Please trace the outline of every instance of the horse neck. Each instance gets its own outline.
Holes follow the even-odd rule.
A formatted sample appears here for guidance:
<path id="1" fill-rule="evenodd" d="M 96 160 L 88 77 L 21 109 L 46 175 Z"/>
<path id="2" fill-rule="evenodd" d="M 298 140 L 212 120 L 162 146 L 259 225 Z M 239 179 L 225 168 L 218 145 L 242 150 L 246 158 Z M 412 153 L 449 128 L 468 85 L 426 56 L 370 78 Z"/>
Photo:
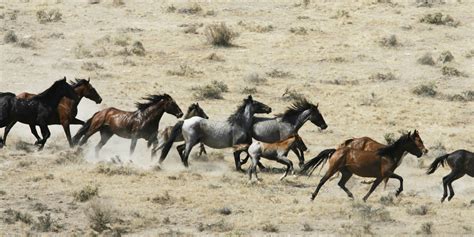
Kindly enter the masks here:
<path id="1" fill-rule="evenodd" d="M 399 164 L 399 162 L 403 157 L 406 153 L 408 153 L 407 149 L 405 148 L 405 144 L 401 143 L 397 144 L 395 144 L 395 147 L 391 155 L 391 158 L 394 159 L 395 163 L 398 164 Z"/>
<path id="2" fill-rule="evenodd" d="M 294 117 L 296 118 L 292 119 L 292 123 L 294 128 L 294 133 L 297 133 L 300 128 L 308 121 L 310 114 L 310 110 L 308 109 L 306 110 L 305 110 L 296 116 Z"/>
<path id="3" fill-rule="evenodd" d="M 245 118 L 243 122 L 242 126 L 246 131 L 250 131 L 252 127 L 253 121 L 253 117 L 254 113 L 251 108 L 251 106 L 250 104 L 246 106 L 243 113 L 244 113 L 244 118 Z"/>
<path id="4" fill-rule="evenodd" d="M 58 93 L 58 89 L 54 88 L 50 88 L 45 94 L 42 94 L 36 98 L 46 104 L 50 105 L 51 107 L 56 108 L 63 97 L 63 95 L 61 95 Z"/>
<path id="5" fill-rule="evenodd" d="M 79 87 L 74 88 L 74 90 L 78 98 L 76 102 L 75 100 L 75 105 L 78 105 L 83 97 L 85 96 L 85 92 L 84 88 L 81 87 L 83 86 L 79 86 Z"/>
<path id="6" fill-rule="evenodd" d="M 155 105 L 151 106 L 143 111 L 140 112 L 140 115 L 144 118 L 143 122 L 143 126 L 150 126 L 154 128 L 155 127 L 157 128 L 162 116 L 163 116 L 164 112 L 164 110 L 163 106 L 164 102 L 160 102 Z"/>
<path id="7" fill-rule="evenodd" d="M 198 112 L 197 114 L 196 110 L 192 110 L 191 112 L 185 114 L 184 119 L 186 119 L 196 116 L 198 116 Z"/>

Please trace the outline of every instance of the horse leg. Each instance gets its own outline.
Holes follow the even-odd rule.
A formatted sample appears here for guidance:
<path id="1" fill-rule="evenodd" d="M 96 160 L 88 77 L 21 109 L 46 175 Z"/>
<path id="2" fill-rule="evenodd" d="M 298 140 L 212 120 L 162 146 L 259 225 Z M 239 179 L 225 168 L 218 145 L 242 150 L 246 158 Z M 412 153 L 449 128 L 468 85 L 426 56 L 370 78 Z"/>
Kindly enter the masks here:
<path id="1" fill-rule="evenodd" d="M 303 150 L 302 152 L 299 148 L 295 147 L 292 147 L 291 149 L 296 155 L 299 161 L 299 167 L 302 168 L 304 164 L 304 157 Z"/>
<path id="2" fill-rule="evenodd" d="M 394 178 L 399 180 L 400 184 L 400 186 L 396 193 L 396 197 L 397 196 L 403 191 L 403 178 L 400 176 L 394 173 L 393 172 L 390 176 L 390 178 Z"/>
<path id="3" fill-rule="evenodd" d="M 44 147 L 45 144 L 47 140 L 50 136 L 51 134 L 49 129 L 46 123 L 42 123 L 39 125 L 41 130 L 42 136 L 43 137 L 39 144 L 39 151 L 41 151 Z"/>
<path id="4" fill-rule="evenodd" d="M 34 135 L 37 141 L 36 140 L 35 145 L 38 145 L 41 139 L 37 132 L 36 127 L 35 125 L 30 125 L 32 124 L 29 125 L 31 133 Z"/>
<path id="5" fill-rule="evenodd" d="M 444 201 L 448 195 L 448 183 L 452 178 L 456 176 L 456 174 L 453 169 L 448 175 L 444 176 L 442 180 L 443 182 L 443 196 L 441 200 L 441 202 L 445 202 Z"/>
<path id="6" fill-rule="evenodd" d="M 136 137 L 132 137 L 131 141 L 130 150 L 130 156 L 132 156 L 132 154 L 133 154 L 136 147 L 136 146 L 138 139 Z"/>
<path id="7" fill-rule="evenodd" d="M 151 159 L 155 159 L 153 158 L 156 157 L 156 154 L 158 150 L 157 148 L 159 143 L 157 139 L 155 139 L 152 143 L 151 158 Z"/>
<path id="8" fill-rule="evenodd" d="M 338 183 L 339 186 L 345 191 L 349 198 L 353 199 L 354 198 L 353 195 L 348 189 L 345 185 L 347 185 L 346 184 L 353 174 L 353 173 L 348 170 L 345 168 L 344 168 L 340 170 L 340 172 L 342 175 L 340 180 Z"/>
<path id="9" fill-rule="evenodd" d="M 113 133 L 107 129 L 101 129 L 100 131 L 101 139 L 97 145 L 96 144 L 95 151 L 95 156 L 97 160 L 99 157 L 99 152 L 100 150 L 107 142 L 113 135 Z"/>
<path id="10" fill-rule="evenodd" d="M 11 129 L 16 123 L 18 121 L 13 121 L 11 122 L 5 127 L 3 139 L 3 145 L 6 145 L 7 136 Z"/>
<path id="11" fill-rule="evenodd" d="M 194 146 L 199 142 L 198 139 L 194 138 L 192 138 L 188 141 L 186 141 L 185 146 L 185 148 L 183 156 L 181 157 L 182 159 L 182 161 L 185 167 L 188 167 L 188 159 L 191 151 Z"/>
<path id="12" fill-rule="evenodd" d="M 85 123 L 85 122 L 79 119 L 75 118 L 74 117 L 70 123 L 71 124 L 80 125 L 84 125 Z"/>
<path id="13" fill-rule="evenodd" d="M 232 154 L 234 155 L 234 159 L 236 170 L 236 171 L 245 172 L 241 167 L 240 158 L 240 154 L 244 151 L 238 150 L 240 151 L 236 151 Z"/>
<path id="14" fill-rule="evenodd" d="M 65 133 L 67 140 L 69 144 L 69 145 L 71 149 L 74 145 L 72 141 L 70 129 L 69 125 L 70 125 L 68 121 L 63 121 L 62 123 L 63 129 Z"/>
<path id="15" fill-rule="evenodd" d="M 284 156 L 278 156 L 276 159 L 277 162 L 283 164 L 287 166 L 287 168 L 284 174 L 280 177 L 280 181 L 284 179 L 288 174 L 289 172 L 293 170 L 293 165 L 292 161 L 288 159 Z"/>
<path id="16" fill-rule="evenodd" d="M 364 196 L 363 201 L 366 202 L 366 201 L 371 194 L 382 181 L 383 179 L 382 177 L 378 177 L 374 182 L 371 187 L 368 193 Z"/>
<path id="17" fill-rule="evenodd" d="M 337 172 L 337 170 L 335 166 L 331 166 L 326 173 L 321 179 L 317 187 L 313 193 L 312 194 L 311 200 L 314 200 L 322 186 L 323 186 L 327 180 Z"/>
<path id="18" fill-rule="evenodd" d="M 180 144 L 182 145 L 178 145 L 176 148 L 181 159 L 182 161 L 184 158 L 184 152 L 186 145 L 187 144 Z"/>
<path id="19" fill-rule="evenodd" d="M 452 186 L 452 183 L 456 180 L 462 177 L 463 175 L 464 177 L 464 173 L 458 173 L 457 175 L 452 178 L 452 179 L 448 181 L 448 185 L 450 192 L 450 196 L 449 194 L 448 201 L 449 201 L 453 198 L 455 194 Z"/>
<path id="20" fill-rule="evenodd" d="M 199 156 L 202 156 L 203 153 L 207 155 L 207 152 L 203 143 L 200 143 L 200 149 Z"/>
<path id="21" fill-rule="evenodd" d="M 256 167 L 260 157 L 258 154 L 253 154 L 255 155 L 250 155 L 252 165 L 251 163 L 251 165 L 248 171 L 249 177 L 250 182 L 252 179 L 252 173 L 254 173 L 257 180 L 258 181 L 259 179 L 257 173 Z"/>

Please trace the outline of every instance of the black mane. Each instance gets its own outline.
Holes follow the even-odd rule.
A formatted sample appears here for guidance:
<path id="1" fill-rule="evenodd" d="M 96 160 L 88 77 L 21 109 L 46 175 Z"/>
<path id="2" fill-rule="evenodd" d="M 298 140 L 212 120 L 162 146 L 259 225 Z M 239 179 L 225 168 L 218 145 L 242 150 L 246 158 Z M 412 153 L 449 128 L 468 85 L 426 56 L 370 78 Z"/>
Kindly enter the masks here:
<path id="1" fill-rule="evenodd" d="M 248 102 L 249 101 L 245 100 L 244 101 L 236 110 L 233 114 L 228 117 L 227 122 L 228 122 L 232 125 L 238 124 L 242 124 L 244 121 L 245 120 L 244 113 L 245 108 Z"/>
<path id="2" fill-rule="evenodd" d="M 52 86 L 49 87 L 49 88 L 33 97 L 34 98 L 40 99 L 49 97 L 53 91 L 57 90 L 58 85 L 61 83 L 63 83 L 62 80 L 57 80 L 59 81 L 55 81 Z M 67 83 L 66 84 L 67 86 Z"/>
<path id="3" fill-rule="evenodd" d="M 316 105 L 312 104 L 312 103 L 305 99 L 300 99 L 293 102 L 293 104 L 289 106 L 285 112 L 281 114 L 277 114 L 276 116 L 278 117 L 282 117 L 283 120 L 287 120 L 289 118 L 299 114 L 304 111 L 308 109 L 314 108 L 316 109 L 317 108 Z"/>
<path id="4" fill-rule="evenodd" d="M 89 80 L 83 79 L 77 79 L 77 77 L 74 81 L 70 80 L 69 82 L 70 86 L 74 88 L 74 89 L 83 85 L 89 82 L 87 81 Z"/>
<path id="5" fill-rule="evenodd" d="M 143 103 L 136 102 L 138 103 L 135 103 L 136 106 L 139 111 L 143 111 L 147 109 L 149 107 L 163 100 L 167 100 L 172 98 L 167 94 L 162 94 L 164 95 L 149 95 L 145 97 L 141 98 L 148 101 Z"/>
<path id="6" fill-rule="evenodd" d="M 381 156 L 392 156 L 397 148 L 403 143 L 410 139 L 410 135 L 408 134 L 404 134 L 396 141 L 392 144 L 385 147 L 381 148 L 377 151 L 377 154 Z"/>

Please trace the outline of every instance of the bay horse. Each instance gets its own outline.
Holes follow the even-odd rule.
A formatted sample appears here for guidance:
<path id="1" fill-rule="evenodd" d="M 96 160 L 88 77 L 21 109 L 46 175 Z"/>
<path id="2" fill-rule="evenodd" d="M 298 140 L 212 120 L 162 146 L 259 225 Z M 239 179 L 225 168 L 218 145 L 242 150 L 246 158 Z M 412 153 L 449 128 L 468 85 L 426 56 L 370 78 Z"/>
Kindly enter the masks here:
<path id="1" fill-rule="evenodd" d="M 200 142 L 209 147 L 217 149 L 230 148 L 239 144 L 250 144 L 252 141 L 252 133 L 253 117 L 255 113 L 270 113 L 272 108 L 260 102 L 255 100 L 249 95 L 231 116 L 230 115 L 226 121 L 216 121 L 198 117 L 194 117 L 184 120 L 182 124 L 181 134 L 183 135 L 185 142 L 185 146 L 177 146 L 178 152 L 185 167 L 188 167 L 188 158 L 193 147 Z M 166 143 L 163 149 L 161 159 L 167 155 L 169 148 L 179 133 L 179 130 L 174 130 L 170 138 Z M 240 164 L 240 158 L 234 156 L 235 165 L 238 171 L 242 171 Z"/>
<path id="2" fill-rule="evenodd" d="M 338 184 L 346 193 L 351 199 L 354 195 L 344 186 L 353 174 L 363 177 L 372 177 L 376 178 L 371 187 L 368 193 L 364 196 L 363 200 L 366 201 L 370 195 L 384 179 L 386 183 L 390 177 L 399 180 L 400 184 L 399 188 L 396 193 L 397 197 L 403 190 L 403 178 L 394 173 L 400 162 L 404 154 L 407 152 L 419 158 L 428 151 L 424 146 L 423 141 L 416 130 L 413 134 L 410 132 L 400 137 L 397 141 L 392 144 L 374 151 L 364 151 L 346 147 L 339 148 L 330 156 L 325 155 L 315 158 L 311 161 L 313 167 L 316 167 L 326 160 L 329 160 L 329 167 L 326 173 L 323 177 L 312 195 L 311 200 L 314 200 L 320 189 L 329 178 L 337 172 L 341 172 L 342 176 Z M 306 166 L 307 169 L 311 169 L 311 166 Z"/>
<path id="3" fill-rule="evenodd" d="M 449 201 L 453 198 L 455 194 L 452 185 L 454 181 L 462 177 L 466 174 L 474 178 L 474 153 L 466 150 L 460 149 L 462 150 L 457 150 L 449 154 L 444 155 L 436 158 L 427 170 L 427 174 L 431 174 L 434 173 L 441 163 L 443 167 L 446 163 L 451 168 L 451 172 L 442 179 L 443 183 L 444 192 L 442 197 L 441 202 L 444 202 L 448 194 L 447 188 L 449 187 L 450 194 L 447 201 Z"/>
<path id="4" fill-rule="evenodd" d="M 293 169 L 293 165 L 292 161 L 287 158 L 288 153 L 296 143 L 302 139 L 297 135 L 293 135 L 283 141 L 275 143 L 267 143 L 259 141 L 254 139 L 252 143 L 248 148 L 248 152 L 251 158 L 252 164 L 248 171 L 249 175 L 249 180 L 252 180 L 252 173 L 256 175 L 254 176 L 258 179 L 256 167 L 261 157 L 278 162 L 287 166 L 285 173 L 280 178 L 282 181 Z"/>
<path id="5" fill-rule="evenodd" d="M 179 118 L 183 116 L 183 113 L 172 97 L 166 94 L 160 95 L 152 95 L 142 98 L 148 102 L 142 103 L 136 103 L 137 110 L 132 112 L 120 110 L 113 107 L 107 108 L 95 113 L 81 128 L 73 138 L 73 143 L 81 145 L 85 144 L 91 135 L 100 132 L 101 138 L 100 142 L 96 145 L 95 149 L 96 157 L 101 149 L 113 135 L 117 135 L 123 138 L 131 139 L 130 152 L 131 156 L 134 152 L 138 139 L 144 139 L 153 143 L 154 147 L 157 145 L 157 139 L 156 137 L 160 120 L 165 112 L 173 115 Z"/>
<path id="6" fill-rule="evenodd" d="M 255 117 L 253 126 L 252 127 L 252 135 L 256 140 L 268 143 L 273 143 L 285 140 L 291 136 L 296 135 L 301 127 L 308 121 L 312 123 L 323 130 L 328 127 L 323 117 L 318 108 L 318 104 L 315 105 L 306 99 L 300 99 L 294 101 L 287 109 L 284 113 L 277 115 L 273 118 Z M 292 149 L 297 155 L 299 160 L 299 165 L 301 168 L 304 164 L 304 156 L 301 156 L 297 150 L 297 146 Z M 240 156 L 240 153 L 234 155 Z"/>
<path id="7" fill-rule="evenodd" d="M 37 141 L 35 145 L 39 145 L 39 150 L 42 150 L 47 140 L 51 134 L 48 128 L 48 121 L 50 117 L 57 112 L 58 105 L 64 96 L 75 101 L 79 99 L 73 88 L 66 82 L 66 76 L 62 79 L 55 81 L 51 87 L 39 94 L 34 96 L 29 99 L 19 99 L 12 93 L 2 93 L 0 96 L 0 127 L 5 127 L 4 135 L 2 143 L 5 145 L 7 136 L 10 130 L 16 122 L 19 122 L 30 125 L 30 128 L 36 125 L 40 126 L 41 132 L 43 138 Z"/>
<path id="8" fill-rule="evenodd" d="M 75 81 L 70 81 L 69 83 L 73 88 L 78 98 L 77 100 L 73 100 L 66 97 L 62 98 L 57 108 L 57 113 L 52 113 L 50 118 L 47 120 L 48 125 L 61 124 L 63 128 L 70 147 L 73 147 L 72 139 L 71 138 L 70 125 L 73 124 L 83 125 L 84 122 L 76 118 L 78 112 L 77 107 L 83 97 L 87 98 L 99 104 L 102 102 L 102 98 L 91 84 L 89 78 L 88 80 L 82 79 L 75 79 Z M 35 96 L 35 94 L 24 92 L 17 95 L 16 98 L 21 99 L 30 99 Z M 34 125 L 30 125 L 30 130 L 37 140 L 35 144 L 39 142 L 40 138 L 38 134 Z"/>
<path id="9" fill-rule="evenodd" d="M 173 126 L 169 126 L 165 127 L 162 131 L 159 132 L 158 136 L 158 142 L 159 142 L 157 147 L 153 149 L 153 158 L 157 151 L 163 148 L 166 141 L 168 141 L 171 135 L 174 128 L 181 129 L 180 123 L 178 122 Z M 184 119 L 187 119 L 196 116 L 207 119 L 209 118 L 208 116 L 204 111 L 199 105 L 199 103 L 194 103 L 189 106 L 187 111 L 184 116 Z M 175 138 L 174 142 L 179 142 L 184 141 L 184 138 L 183 138 L 181 133 L 180 132 L 176 138 Z M 201 143 L 199 157 L 203 154 L 207 154 L 203 144 L 202 145 Z M 164 161 L 160 159 L 160 164 Z"/>

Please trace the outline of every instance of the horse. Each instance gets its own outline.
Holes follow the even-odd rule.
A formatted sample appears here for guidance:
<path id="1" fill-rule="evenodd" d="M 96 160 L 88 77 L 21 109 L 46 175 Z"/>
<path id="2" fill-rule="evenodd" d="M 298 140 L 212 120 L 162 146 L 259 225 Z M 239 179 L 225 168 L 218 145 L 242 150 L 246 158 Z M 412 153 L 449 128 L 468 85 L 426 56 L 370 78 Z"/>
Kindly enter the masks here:
<path id="1" fill-rule="evenodd" d="M 423 141 L 416 130 L 413 134 L 410 132 L 400 137 L 397 141 L 392 144 L 374 151 L 364 151 L 346 147 L 339 148 L 330 156 L 325 155 L 315 158 L 311 161 L 312 165 L 305 168 L 310 169 L 319 165 L 329 159 L 329 167 L 326 173 L 321 180 L 312 195 L 311 200 L 314 200 L 319 191 L 326 181 L 338 171 L 343 175 L 338 184 L 346 193 L 351 199 L 354 195 L 344 186 L 353 174 L 363 177 L 372 177 L 376 178 L 371 187 L 368 193 L 364 196 L 363 201 L 365 202 L 378 185 L 384 180 L 387 182 L 389 178 L 394 178 L 400 181 L 400 186 L 396 193 L 397 197 L 403 190 L 403 178 L 394 172 L 400 163 L 403 155 L 407 152 L 419 158 L 428 151 L 424 146 Z"/>
<path id="2" fill-rule="evenodd" d="M 293 170 L 293 165 L 292 161 L 287 158 L 288 153 L 301 139 L 298 135 L 294 135 L 283 141 L 275 143 L 266 143 L 253 139 L 252 144 L 248 148 L 248 152 L 252 160 L 252 164 L 248 171 L 249 173 L 249 180 L 252 180 L 252 173 L 254 173 L 258 181 L 256 167 L 261 157 L 271 160 L 274 160 L 278 162 L 287 166 L 285 173 L 280 178 L 281 181 L 287 176 L 289 172 Z"/>
<path id="3" fill-rule="evenodd" d="M 256 113 L 270 113 L 272 108 L 260 102 L 255 100 L 249 95 L 231 116 L 230 115 L 226 121 L 214 121 L 198 117 L 194 117 L 187 119 L 182 122 L 181 129 L 185 142 L 185 146 L 177 146 L 178 152 L 185 167 L 188 167 L 188 158 L 193 147 L 200 142 L 209 147 L 218 149 L 229 148 L 239 144 L 250 144 L 252 141 L 251 129 L 253 124 L 253 115 Z M 179 129 L 174 129 L 169 140 L 165 144 L 160 159 L 166 156 L 173 142 L 180 132 Z M 235 166 L 238 171 L 242 171 L 240 164 L 240 158 L 234 156 Z"/>
<path id="4" fill-rule="evenodd" d="M 166 141 L 168 141 L 170 137 L 174 127 L 177 127 L 177 129 L 181 129 L 181 127 L 178 122 L 173 126 L 169 126 L 163 129 L 159 134 L 158 142 L 159 142 L 158 146 L 154 149 L 153 150 L 153 158 L 154 156 L 158 150 L 162 149 Z M 187 111 L 185 115 L 184 114 L 184 119 L 187 119 L 196 116 L 208 119 L 209 117 L 199 105 L 199 103 L 194 103 L 189 106 Z M 178 134 L 178 137 L 175 138 L 174 142 L 179 142 L 184 141 L 184 139 L 181 134 Z M 201 144 L 199 156 L 203 154 L 207 154 L 203 144 Z M 160 160 L 160 165 L 163 161 L 164 160 Z M 184 145 L 179 145 L 182 146 Z"/>
<path id="5" fill-rule="evenodd" d="M 6 127 L 4 132 L 3 145 L 5 145 L 7 136 L 11 128 L 18 122 L 24 123 L 34 127 L 34 126 L 39 124 L 43 138 L 37 141 L 35 145 L 39 145 L 39 150 L 42 150 L 47 140 L 51 134 L 48 128 L 48 119 L 57 113 L 58 106 L 63 97 L 66 97 L 77 102 L 78 98 L 73 88 L 66 82 L 66 76 L 62 79 L 55 81 L 51 87 L 39 94 L 34 96 L 29 99 L 17 99 L 14 93 L 2 93 L 0 97 L 0 127 Z"/>
<path id="6" fill-rule="evenodd" d="M 132 112 L 120 110 L 114 107 L 110 107 L 97 112 L 84 124 L 73 138 L 73 143 L 81 146 L 86 143 L 90 136 L 100 131 L 101 139 L 95 148 L 95 154 L 98 158 L 99 151 L 113 135 L 117 135 L 123 138 L 131 139 L 130 152 L 131 156 L 134 152 L 138 139 L 144 139 L 152 143 L 154 149 L 158 142 L 156 138 L 160 120 L 162 116 L 165 112 L 173 115 L 179 118 L 183 116 L 183 113 L 172 97 L 166 94 L 160 95 L 149 95 L 141 99 L 148 101 L 144 103 L 136 103 L 137 110 Z"/>
<path id="7" fill-rule="evenodd" d="M 57 113 L 52 113 L 50 118 L 47 120 L 48 125 L 61 124 L 63 128 L 70 147 L 73 147 L 71 136 L 70 127 L 71 124 L 79 124 L 83 126 L 84 122 L 74 117 L 77 115 L 77 107 L 83 97 L 87 98 L 99 104 L 103 101 L 101 97 L 96 90 L 90 83 L 90 77 L 88 80 L 82 79 L 75 79 L 75 81 L 70 81 L 69 83 L 73 88 L 75 92 L 78 97 L 78 100 L 72 100 L 66 97 L 62 98 L 57 108 Z M 35 94 L 24 92 L 16 96 L 17 99 L 30 99 L 35 96 Z M 30 130 L 37 140 L 35 144 L 39 142 L 40 138 L 38 134 L 34 125 L 30 125 Z"/>
<path id="8" fill-rule="evenodd" d="M 447 201 L 449 201 L 453 198 L 455 194 L 452 185 L 454 181 L 462 177 L 466 174 L 474 178 L 474 153 L 466 150 L 460 149 L 462 150 L 457 150 L 449 154 L 444 155 L 439 157 L 435 159 L 428 169 L 426 174 L 430 174 L 434 173 L 441 163 L 442 167 L 447 163 L 451 169 L 451 172 L 442 179 L 443 183 L 444 192 L 441 202 L 444 202 L 447 196 L 448 196 L 447 187 L 449 187 L 450 194 Z"/>
<path id="9" fill-rule="evenodd" d="M 293 104 L 283 113 L 277 115 L 273 118 L 255 117 L 252 128 L 252 135 L 256 140 L 268 143 L 273 143 L 285 140 L 291 136 L 296 135 L 301 127 L 308 121 L 312 122 L 315 125 L 323 130 L 328 127 L 323 117 L 318 108 L 318 104 L 314 105 L 314 104 L 305 99 L 300 99 L 293 102 Z M 304 156 L 299 156 L 295 146 L 292 150 L 298 155 L 299 163 L 300 168 L 304 165 Z M 234 156 L 240 156 L 239 152 L 238 154 L 234 154 Z"/>

